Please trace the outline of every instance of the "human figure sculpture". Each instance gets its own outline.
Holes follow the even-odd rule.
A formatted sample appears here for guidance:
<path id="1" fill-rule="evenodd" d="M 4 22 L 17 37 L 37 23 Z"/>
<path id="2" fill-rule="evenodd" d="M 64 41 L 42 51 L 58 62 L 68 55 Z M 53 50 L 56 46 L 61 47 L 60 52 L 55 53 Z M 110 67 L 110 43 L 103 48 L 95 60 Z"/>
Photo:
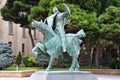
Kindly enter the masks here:
<path id="1" fill-rule="evenodd" d="M 65 13 L 59 13 L 55 14 L 56 17 L 52 17 L 54 16 L 54 14 L 51 16 L 50 17 L 46 18 L 44 22 L 41 20 L 40 22 L 38 21 L 33 20 L 32 25 L 33 27 L 37 29 L 41 32 L 42 32 L 44 36 L 44 40 L 45 39 L 43 43 L 37 43 L 33 49 L 32 50 L 33 54 L 36 56 L 38 54 L 38 50 L 39 50 L 44 53 L 48 53 L 50 55 L 50 59 L 49 64 L 46 70 L 47 71 L 49 71 L 51 69 L 54 59 L 64 52 L 65 51 L 66 50 L 68 54 L 72 57 L 72 63 L 70 68 L 69 71 L 78 70 L 79 70 L 79 64 L 77 59 L 79 54 L 80 54 L 80 46 L 79 46 L 82 42 L 83 41 L 79 38 L 82 38 L 86 36 L 83 30 L 84 29 L 82 29 L 75 34 L 69 33 L 70 34 L 65 34 L 64 29 L 65 24 L 69 21 L 66 20 L 66 16 L 70 13 L 70 11 L 66 5 L 64 3 L 65 11 L 66 9 Z M 51 23 L 48 18 L 50 18 L 50 20 L 56 20 L 54 21 L 55 23 Z M 52 28 L 54 25 L 55 24 L 55 30 L 52 29 Z M 65 43 L 65 45 L 64 47 L 64 43 L 62 42 L 62 38 Z M 65 46 L 65 50 L 64 51 L 64 48 Z"/>
<path id="2" fill-rule="evenodd" d="M 55 28 L 54 32 L 59 35 L 61 39 L 61 43 L 63 51 L 64 52 L 66 52 L 66 39 L 65 34 L 64 27 L 68 22 L 66 18 L 66 16 L 70 15 L 71 14 L 69 8 L 64 4 L 63 3 L 65 10 L 64 8 L 64 12 L 62 13 L 58 10 L 59 9 L 55 7 L 54 6 L 53 11 L 54 14 L 46 18 L 45 21 L 48 25 L 50 27 L 55 27 Z"/>

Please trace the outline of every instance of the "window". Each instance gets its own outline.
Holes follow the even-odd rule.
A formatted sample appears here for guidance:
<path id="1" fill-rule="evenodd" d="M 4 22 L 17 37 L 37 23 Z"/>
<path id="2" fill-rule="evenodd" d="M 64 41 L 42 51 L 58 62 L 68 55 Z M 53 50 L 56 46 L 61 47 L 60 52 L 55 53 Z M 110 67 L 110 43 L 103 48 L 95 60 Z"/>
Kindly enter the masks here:
<path id="1" fill-rule="evenodd" d="M 34 39 L 36 39 L 36 29 L 34 29 Z"/>
<path id="2" fill-rule="evenodd" d="M 22 37 L 26 38 L 24 37 L 26 37 L 25 34 L 25 27 L 23 27 L 22 30 Z"/>
<path id="3" fill-rule="evenodd" d="M 22 47 L 22 53 L 26 52 L 25 51 L 25 44 L 23 42 Z"/>
<path id="4" fill-rule="evenodd" d="M 11 21 L 8 22 L 9 30 L 9 34 L 12 34 L 13 32 L 13 25 Z"/>
<path id="5" fill-rule="evenodd" d="M 8 42 L 9 46 L 12 47 L 12 42 Z"/>

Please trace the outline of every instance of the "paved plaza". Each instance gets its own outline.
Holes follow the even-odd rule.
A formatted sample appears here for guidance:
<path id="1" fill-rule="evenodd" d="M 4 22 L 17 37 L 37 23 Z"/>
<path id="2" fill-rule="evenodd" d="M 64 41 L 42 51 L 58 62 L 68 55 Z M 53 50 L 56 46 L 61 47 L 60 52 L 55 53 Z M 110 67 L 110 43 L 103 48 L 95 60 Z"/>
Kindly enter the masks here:
<path id="1" fill-rule="evenodd" d="M 95 74 L 95 76 L 96 76 L 98 80 L 120 80 L 120 75 L 107 75 L 99 74 Z M 0 80 L 30 80 L 30 78 L 28 77 L 24 78 L 0 78 Z"/>
<path id="2" fill-rule="evenodd" d="M 120 75 L 106 75 L 100 74 L 102 75 L 98 74 L 95 74 L 95 76 L 96 76 L 98 80 L 120 80 Z"/>

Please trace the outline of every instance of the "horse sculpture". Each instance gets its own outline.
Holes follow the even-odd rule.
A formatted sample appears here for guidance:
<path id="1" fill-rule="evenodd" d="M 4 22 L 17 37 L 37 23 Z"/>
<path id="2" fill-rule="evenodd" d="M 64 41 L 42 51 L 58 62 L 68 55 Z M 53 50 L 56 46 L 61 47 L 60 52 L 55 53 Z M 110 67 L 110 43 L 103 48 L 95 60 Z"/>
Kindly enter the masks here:
<path id="1" fill-rule="evenodd" d="M 53 31 L 52 27 L 49 27 L 48 24 L 47 24 L 41 20 L 40 22 L 35 20 L 32 21 L 32 26 L 37 29 L 41 32 L 43 33 L 44 37 L 44 42 L 42 43 L 37 43 L 33 49 L 32 50 L 33 53 L 36 57 L 38 53 L 38 49 L 39 50 L 44 53 L 48 53 L 50 56 L 50 60 L 47 68 L 46 71 L 49 71 L 51 69 L 53 62 L 57 56 L 58 58 L 58 56 L 63 53 L 62 47 L 61 43 L 60 36 Z M 75 34 L 70 34 L 72 33 L 66 34 L 65 33 L 66 37 L 65 35 L 66 39 L 66 50 L 70 57 L 71 55 L 72 59 L 72 63 L 70 68 L 69 71 L 78 70 L 79 70 L 79 64 L 77 59 L 79 54 L 80 54 L 80 46 L 79 46 L 82 42 L 83 41 L 79 38 L 82 38 L 86 36 L 86 35 L 83 30 L 82 28 L 80 31 L 79 31 Z"/>

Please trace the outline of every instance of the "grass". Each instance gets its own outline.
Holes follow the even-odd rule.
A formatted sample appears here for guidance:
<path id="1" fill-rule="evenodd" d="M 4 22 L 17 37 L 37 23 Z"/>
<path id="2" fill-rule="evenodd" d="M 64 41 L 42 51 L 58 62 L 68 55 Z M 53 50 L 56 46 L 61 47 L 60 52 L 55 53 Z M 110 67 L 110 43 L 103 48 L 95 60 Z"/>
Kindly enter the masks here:
<path id="1" fill-rule="evenodd" d="M 43 68 L 40 67 L 29 67 L 21 66 L 17 69 L 20 70 L 38 70 Z M 16 66 L 12 66 L 7 68 L 6 68 L 3 70 L 14 71 L 16 70 Z"/>
<path id="2" fill-rule="evenodd" d="M 44 68 L 42 67 L 29 67 L 21 66 L 17 69 L 20 70 L 40 70 Z M 7 68 L 3 69 L 5 70 L 10 71 L 15 71 L 16 70 L 16 66 L 12 66 Z M 80 66 L 81 69 L 96 69 L 95 66 L 91 68 L 92 67 L 86 66 Z M 53 66 L 52 69 L 69 69 L 70 66 L 63 68 L 62 68 L 58 66 Z M 103 67 L 100 69 L 111 69 L 108 67 Z"/>

